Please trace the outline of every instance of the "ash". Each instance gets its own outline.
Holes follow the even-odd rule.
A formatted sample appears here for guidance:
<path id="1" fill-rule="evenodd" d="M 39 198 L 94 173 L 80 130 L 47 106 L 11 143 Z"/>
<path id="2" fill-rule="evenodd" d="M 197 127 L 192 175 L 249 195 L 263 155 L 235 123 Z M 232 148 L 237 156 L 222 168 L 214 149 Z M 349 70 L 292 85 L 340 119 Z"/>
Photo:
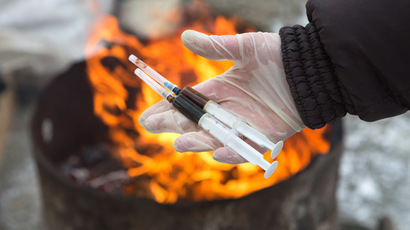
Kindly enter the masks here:
<path id="1" fill-rule="evenodd" d="M 123 194 L 123 187 L 130 179 L 125 169 L 121 167 L 119 163 L 112 159 L 110 152 L 111 150 L 108 144 L 101 143 L 96 145 L 83 148 L 78 155 L 72 155 L 61 164 L 60 168 L 64 176 L 76 183 L 87 186 L 113 194 Z"/>
<path id="2" fill-rule="evenodd" d="M 348 116 L 344 119 L 345 137 L 345 150 L 340 167 L 340 177 L 339 186 L 337 194 L 341 218 L 350 221 L 356 222 L 374 229 L 378 219 L 386 216 L 390 218 L 395 225 L 396 229 L 407 229 L 410 224 L 410 201 L 409 197 L 410 185 L 410 113 L 404 115 L 375 122 L 363 122 L 358 117 Z"/>

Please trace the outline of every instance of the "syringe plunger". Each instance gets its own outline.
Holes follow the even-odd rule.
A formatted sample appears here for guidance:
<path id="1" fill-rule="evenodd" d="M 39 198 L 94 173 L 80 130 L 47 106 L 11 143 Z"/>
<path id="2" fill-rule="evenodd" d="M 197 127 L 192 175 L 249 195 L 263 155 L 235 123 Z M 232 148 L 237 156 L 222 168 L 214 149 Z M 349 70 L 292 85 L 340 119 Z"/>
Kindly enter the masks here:
<path id="1" fill-rule="evenodd" d="M 271 164 L 264 159 L 262 154 L 260 153 L 248 144 L 229 129 L 209 114 L 208 113 L 201 117 L 198 123 L 202 128 L 206 130 L 222 143 L 230 148 L 239 154 L 248 161 L 253 164 L 259 166 L 265 170 L 265 178 L 268 178 L 274 172 L 279 162 L 275 161 Z"/>

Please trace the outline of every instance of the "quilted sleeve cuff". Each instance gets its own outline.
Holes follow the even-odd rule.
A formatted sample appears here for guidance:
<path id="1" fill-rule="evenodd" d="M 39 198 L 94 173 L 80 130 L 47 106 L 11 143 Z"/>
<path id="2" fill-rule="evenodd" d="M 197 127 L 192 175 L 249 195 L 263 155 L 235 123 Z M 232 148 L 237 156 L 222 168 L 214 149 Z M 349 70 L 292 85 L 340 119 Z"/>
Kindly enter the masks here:
<path id="1" fill-rule="evenodd" d="M 311 23 L 304 27 L 302 26 L 284 27 L 280 29 L 281 45 L 283 62 L 287 80 L 298 111 L 302 119 L 306 126 L 313 129 L 320 128 L 338 118 L 344 116 L 346 112 L 334 68 L 320 40 L 315 28 Z"/>

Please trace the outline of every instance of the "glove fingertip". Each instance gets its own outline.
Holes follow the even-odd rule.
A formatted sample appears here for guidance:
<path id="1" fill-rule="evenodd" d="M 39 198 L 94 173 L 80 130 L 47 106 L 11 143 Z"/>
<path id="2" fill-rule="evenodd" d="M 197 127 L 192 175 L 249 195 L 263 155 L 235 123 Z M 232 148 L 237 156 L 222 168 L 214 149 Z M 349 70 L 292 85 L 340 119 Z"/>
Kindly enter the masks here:
<path id="1" fill-rule="evenodd" d="M 223 147 L 225 148 L 220 148 L 214 151 L 216 152 L 213 153 L 213 157 L 216 161 L 229 164 L 237 164 L 246 163 L 247 161 L 241 156 L 228 147 Z"/>
<path id="2" fill-rule="evenodd" d="M 180 149 L 179 149 L 177 145 L 176 146 L 174 142 L 173 147 L 176 152 L 183 153 L 184 151 Z"/>
<path id="3" fill-rule="evenodd" d="M 192 30 L 185 30 L 181 35 L 181 39 L 184 46 L 188 48 L 192 52 L 202 56 L 206 56 L 207 55 L 207 51 L 211 50 L 209 46 L 209 41 L 206 35 L 202 33 Z"/>
<path id="4" fill-rule="evenodd" d="M 188 48 L 190 48 L 192 44 L 196 41 L 198 41 L 198 38 L 203 38 L 207 36 L 207 35 L 204 34 L 194 30 L 185 30 L 181 35 L 181 39 L 184 45 Z"/>
<path id="5" fill-rule="evenodd" d="M 204 136 L 199 133 L 193 132 L 189 133 L 187 133 L 180 136 L 174 141 L 173 146 L 176 151 L 181 152 L 199 152 L 210 151 L 215 150 L 216 147 L 212 140 L 208 139 Z"/>
<path id="6" fill-rule="evenodd" d="M 145 117 L 141 115 L 138 119 L 138 123 L 142 126 L 144 127 L 145 126 L 144 123 L 146 119 Z"/>
<path id="7" fill-rule="evenodd" d="M 226 58 L 221 54 L 216 51 L 208 35 L 192 30 L 187 30 L 182 33 L 181 38 L 184 45 L 186 47 L 191 51 L 194 53 L 211 60 L 226 60 Z"/>
<path id="8" fill-rule="evenodd" d="M 186 152 L 193 152 L 195 151 L 193 147 L 196 145 L 190 142 L 192 142 L 191 138 L 187 138 L 186 136 L 182 135 L 175 140 L 173 144 L 173 147 L 176 151 L 181 153 Z"/>

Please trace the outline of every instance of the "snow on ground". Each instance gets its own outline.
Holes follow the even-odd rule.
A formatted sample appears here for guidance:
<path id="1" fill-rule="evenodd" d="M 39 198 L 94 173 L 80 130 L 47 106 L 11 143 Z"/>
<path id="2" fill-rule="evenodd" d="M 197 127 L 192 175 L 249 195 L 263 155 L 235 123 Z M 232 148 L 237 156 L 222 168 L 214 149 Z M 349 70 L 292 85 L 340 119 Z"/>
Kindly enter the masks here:
<path id="1" fill-rule="evenodd" d="M 353 116 L 348 116 L 344 119 L 345 135 L 345 152 L 341 162 L 340 173 L 341 178 L 337 194 L 341 216 L 368 226 L 373 227 L 377 224 L 377 219 L 383 216 L 389 216 L 396 225 L 397 229 L 406 230 L 410 224 L 410 112 L 403 115 L 375 122 L 364 122 Z"/>

